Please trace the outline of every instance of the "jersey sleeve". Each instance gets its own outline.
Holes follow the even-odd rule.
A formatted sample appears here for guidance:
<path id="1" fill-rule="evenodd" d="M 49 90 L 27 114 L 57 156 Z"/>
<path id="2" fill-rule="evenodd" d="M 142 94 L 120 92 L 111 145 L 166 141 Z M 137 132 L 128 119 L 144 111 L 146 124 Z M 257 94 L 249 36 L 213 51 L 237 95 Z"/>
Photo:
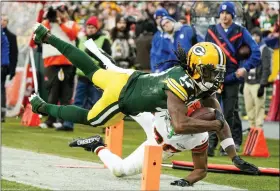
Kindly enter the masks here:
<path id="1" fill-rule="evenodd" d="M 186 75 L 181 77 L 177 79 L 173 78 L 168 78 L 166 81 L 166 85 L 168 90 L 169 90 L 184 102 L 188 102 L 188 100 L 192 98 L 194 94 L 194 85 L 192 81 L 188 75 L 186 73 Z"/>

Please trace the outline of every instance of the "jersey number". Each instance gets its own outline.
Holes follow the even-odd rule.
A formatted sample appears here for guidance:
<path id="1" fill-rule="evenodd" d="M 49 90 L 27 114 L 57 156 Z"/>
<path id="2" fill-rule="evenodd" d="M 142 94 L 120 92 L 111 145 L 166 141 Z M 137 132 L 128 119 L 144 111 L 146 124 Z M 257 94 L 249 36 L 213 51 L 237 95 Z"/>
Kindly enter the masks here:
<path id="1" fill-rule="evenodd" d="M 180 80 L 180 85 L 184 87 L 186 85 L 187 88 L 192 88 L 193 89 L 194 88 L 193 83 L 188 75 L 184 75 L 186 76 L 180 77 L 179 82 Z"/>

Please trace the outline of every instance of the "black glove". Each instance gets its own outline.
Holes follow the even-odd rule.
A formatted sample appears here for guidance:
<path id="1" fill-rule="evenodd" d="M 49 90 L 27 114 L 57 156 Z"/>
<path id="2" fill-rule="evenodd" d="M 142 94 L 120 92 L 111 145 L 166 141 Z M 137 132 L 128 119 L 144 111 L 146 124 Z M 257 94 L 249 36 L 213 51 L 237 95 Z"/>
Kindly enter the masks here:
<path id="1" fill-rule="evenodd" d="M 221 126 L 220 130 L 224 127 L 225 121 L 223 114 L 218 110 L 216 108 L 215 111 L 216 120 L 219 120 L 221 122 Z"/>
<path id="2" fill-rule="evenodd" d="M 256 166 L 245 161 L 238 156 L 234 156 L 236 157 L 233 157 L 232 161 L 236 167 L 240 169 L 240 170 L 249 174 L 256 175 L 260 174 L 260 172 L 258 168 L 257 166 L 256 168 Z"/>
<path id="3" fill-rule="evenodd" d="M 262 97 L 264 94 L 265 86 L 264 85 L 260 85 L 259 89 L 258 90 L 257 96 L 260 97 Z"/>
<path id="4" fill-rule="evenodd" d="M 188 181 L 184 179 L 178 179 L 180 180 L 176 180 L 170 183 L 170 185 L 179 186 L 183 187 L 192 186 L 192 184 Z"/>

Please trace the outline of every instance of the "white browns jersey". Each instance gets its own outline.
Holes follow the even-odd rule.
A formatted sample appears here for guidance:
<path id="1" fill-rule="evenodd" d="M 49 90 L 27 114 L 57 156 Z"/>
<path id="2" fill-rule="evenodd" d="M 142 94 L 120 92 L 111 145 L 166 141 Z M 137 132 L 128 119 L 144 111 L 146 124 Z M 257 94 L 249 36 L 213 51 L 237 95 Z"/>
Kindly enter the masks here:
<path id="1" fill-rule="evenodd" d="M 180 134 L 175 134 L 175 132 L 172 136 L 173 127 L 171 125 L 170 117 L 168 112 L 167 110 L 165 111 L 155 113 L 154 124 L 154 137 L 158 144 L 163 146 L 163 150 L 166 152 L 173 153 L 179 152 L 187 150 L 191 150 L 194 152 L 201 152 L 208 148 L 208 138 L 209 137 L 208 132 L 201 133 L 195 134 L 190 134 L 186 135 Z"/>

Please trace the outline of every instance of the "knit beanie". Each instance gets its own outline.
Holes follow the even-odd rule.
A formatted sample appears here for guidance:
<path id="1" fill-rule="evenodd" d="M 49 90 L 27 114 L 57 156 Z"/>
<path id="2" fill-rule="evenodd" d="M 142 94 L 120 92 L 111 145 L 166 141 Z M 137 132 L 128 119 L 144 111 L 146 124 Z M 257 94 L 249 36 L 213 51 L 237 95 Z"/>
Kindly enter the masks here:
<path id="1" fill-rule="evenodd" d="M 222 14 L 220 13 L 224 11 L 225 11 L 232 15 L 232 18 L 236 17 L 235 16 L 235 7 L 233 3 L 231 2 L 225 2 L 220 5 L 218 15 Z"/>
<path id="2" fill-rule="evenodd" d="M 154 19 L 155 19 L 159 16 L 163 16 L 161 17 L 169 15 L 166 9 L 162 8 L 157 10 L 156 11 L 154 14 Z"/>
<path id="3" fill-rule="evenodd" d="M 99 22 L 97 17 L 95 16 L 90 17 L 86 22 L 86 25 L 92 25 L 96 28 L 98 29 L 99 27 Z"/>

